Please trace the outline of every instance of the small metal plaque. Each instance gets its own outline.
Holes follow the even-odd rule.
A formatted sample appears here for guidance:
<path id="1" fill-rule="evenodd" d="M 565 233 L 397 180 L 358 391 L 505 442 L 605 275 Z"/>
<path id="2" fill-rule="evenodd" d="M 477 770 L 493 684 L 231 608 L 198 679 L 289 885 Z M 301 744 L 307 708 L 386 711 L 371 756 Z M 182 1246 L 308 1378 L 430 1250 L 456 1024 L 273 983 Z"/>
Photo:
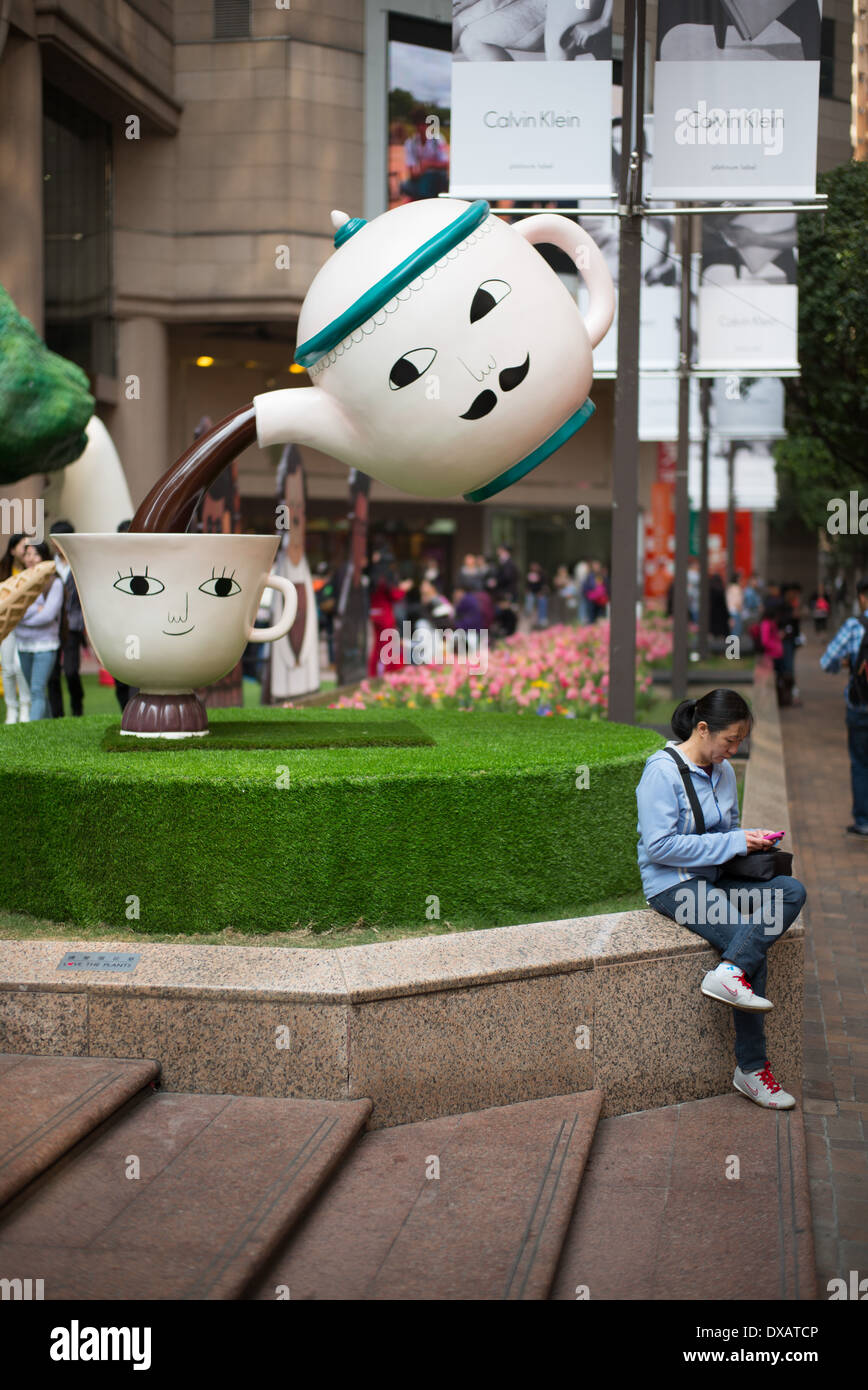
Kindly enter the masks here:
<path id="1" fill-rule="evenodd" d="M 92 951 L 94 952 L 73 951 L 65 953 L 57 968 L 62 970 L 133 971 L 140 959 L 140 954 L 132 953 Z"/>

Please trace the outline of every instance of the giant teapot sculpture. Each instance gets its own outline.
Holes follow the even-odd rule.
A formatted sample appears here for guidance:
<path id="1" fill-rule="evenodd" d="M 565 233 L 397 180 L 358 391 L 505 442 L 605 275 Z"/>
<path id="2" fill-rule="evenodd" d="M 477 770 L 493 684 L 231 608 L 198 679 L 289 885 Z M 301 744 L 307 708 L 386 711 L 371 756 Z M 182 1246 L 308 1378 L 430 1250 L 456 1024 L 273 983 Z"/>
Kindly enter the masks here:
<path id="1" fill-rule="evenodd" d="M 335 251 L 314 278 L 299 315 L 297 358 L 314 385 L 264 392 L 199 439 L 156 484 L 139 508 L 126 536 L 73 535 L 61 541 L 79 587 L 89 630 L 106 669 L 142 692 L 125 710 L 121 731 L 160 737 L 207 733 L 207 718 L 191 687 L 218 679 L 238 661 L 266 582 L 284 589 L 286 606 L 279 622 L 255 640 L 273 640 L 290 628 L 295 612 L 294 591 L 268 574 L 278 537 L 183 536 L 203 493 L 232 458 L 251 444 L 306 443 L 406 492 L 435 499 L 462 494 L 468 501 L 483 501 L 523 477 L 582 427 L 591 414 L 592 349 L 605 336 L 614 316 L 614 287 L 603 257 L 589 235 L 563 215 L 537 214 L 510 226 L 492 215 L 487 202 L 433 199 L 402 205 L 369 222 L 333 212 Z M 558 277 L 534 248 L 537 243 L 550 243 L 571 254 L 589 289 L 590 303 L 586 319 Z M 240 542 L 263 541 L 255 557 Z M 215 649 L 215 661 L 202 661 L 208 643 Z"/>

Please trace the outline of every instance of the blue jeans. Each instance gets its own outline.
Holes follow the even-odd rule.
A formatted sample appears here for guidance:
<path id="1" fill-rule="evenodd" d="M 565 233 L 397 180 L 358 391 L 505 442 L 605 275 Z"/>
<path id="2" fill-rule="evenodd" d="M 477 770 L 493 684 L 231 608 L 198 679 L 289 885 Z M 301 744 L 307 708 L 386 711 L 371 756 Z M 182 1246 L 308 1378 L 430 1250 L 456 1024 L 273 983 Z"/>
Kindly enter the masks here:
<path id="1" fill-rule="evenodd" d="M 19 648 L 18 655 L 22 670 L 31 691 L 31 704 L 30 721 L 34 722 L 47 717 L 46 687 L 48 679 L 53 669 L 57 654 L 57 649 L 34 652 L 23 651 Z"/>
<path id="2" fill-rule="evenodd" d="M 679 921 L 721 951 L 722 956 L 740 968 L 758 996 L 765 996 L 767 976 L 767 950 L 797 918 L 807 896 L 803 883 L 792 877 L 782 875 L 761 883 L 724 875 L 713 884 L 697 878 L 676 884 L 649 900 L 651 906 L 673 920 Z M 767 1061 L 763 1013 L 733 1010 L 735 1031 L 735 1053 L 738 1066 L 746 1073 L 762 1070 Z M 781 893 L 761 900 L 770 908 L 779 906 L 780 911 L 742 911 L 740 902 L 730 897 L 730 890 L 752 888 Z M 716 919 L 712 922 L 702 920 L 710 916 Z M 718 924 L 717 916 L 722 916 L 726 919 Z"/>
<path id="3" fill-rule="evenodd" d="M 855 707 L 848 704 L 846 708 L 846 720 L 848 732 L 848 744 L 851 766 L 851 776 L 853 811 L 853 823 L 860 829 L 868 829 L 868 707 Z"/>

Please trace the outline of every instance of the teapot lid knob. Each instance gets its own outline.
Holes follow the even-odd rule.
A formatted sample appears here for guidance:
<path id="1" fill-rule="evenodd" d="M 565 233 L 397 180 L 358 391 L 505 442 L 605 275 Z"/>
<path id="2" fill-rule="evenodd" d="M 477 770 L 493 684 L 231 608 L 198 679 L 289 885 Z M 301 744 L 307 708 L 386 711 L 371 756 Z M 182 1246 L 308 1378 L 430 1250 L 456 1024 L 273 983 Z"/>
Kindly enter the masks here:
<path id="1" fill-rule="evenodd" d="M 336 249 L 343 245 L 346 241 L 366 224 L 366 219 L 360 218 L 352 218 L 347 214 L 339 210 L 333 210 L 330 215 L 332 224 L 335 229 L 334 244 Z"/>

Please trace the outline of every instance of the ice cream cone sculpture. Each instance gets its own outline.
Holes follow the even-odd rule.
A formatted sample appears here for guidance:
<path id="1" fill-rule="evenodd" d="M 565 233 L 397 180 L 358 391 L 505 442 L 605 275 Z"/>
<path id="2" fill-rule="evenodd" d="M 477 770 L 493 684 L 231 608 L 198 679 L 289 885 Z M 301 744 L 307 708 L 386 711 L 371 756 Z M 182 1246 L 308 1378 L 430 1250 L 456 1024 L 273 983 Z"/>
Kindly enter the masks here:
<path id="1" fill-rule="evenodd" d="M 0 583 L 0 642 L 4 639 L 18 624 L 31 604 L 47 589 L 56 573 L 54 561 L 45 561 Z"/>

